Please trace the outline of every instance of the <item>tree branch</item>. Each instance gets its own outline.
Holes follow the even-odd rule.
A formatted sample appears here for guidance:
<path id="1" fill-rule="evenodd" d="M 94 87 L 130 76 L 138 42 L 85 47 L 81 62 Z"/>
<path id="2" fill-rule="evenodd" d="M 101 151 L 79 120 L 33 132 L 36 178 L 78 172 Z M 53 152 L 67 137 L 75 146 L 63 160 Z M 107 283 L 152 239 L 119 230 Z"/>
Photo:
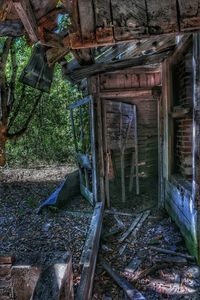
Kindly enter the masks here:
<path id="1" fill-rule="evenodd" d="M 7 126 L 8 119 L 7 100 L 7 96 L 6 77 L 5 71 L 6 67 L 6 63 L 8 58 L 9 52 L 12 42 L 12 38 L 7 38 L 4 44 L 3 48 L 3 52 L 0 59 L 0 82 L 1 100 L 1 121 L 3 125 Z"/>
<path id="2" fill-rule="evenodd" d="M 15 89 L 16 83 L 17 69 L 18 65 L 17 67 L 16 55 L 15 42 L 14 38 L 11 45 L 11 64 L 12 72 L 11 79 L 9 83 L 9 93 L 7 102 L 8 110 L 9 110 L 8 113 L 12 110 L 13 104 L 15 100 Z"/>
<path id="3" fill-rule="evenodd" d="M 26 85 L 24 84 L 23 83 L 22 88 L 21 95 L 19 100 L 17 104 L 17 106 L 14 111 L 10 118 L 8 126 L 8 131 L 11 128 L 17 116 L 22 105 L 23 99 L 24 101 L 25 95 Z"/>
<path id="4" fill-rule="evenodd" d="M 29 116 L 26 121 L 22 129 L 21 128 L 18 132 L 10 134 L 9 132 L 8 135 L 7 135 L 9 139 L 14 139 L 18 138 L 24 134 L 28 128 L 29 125 L 31 121 L 34 116 L 38 105 L 43 95 L 42 91 L 37 98 L 31 111 Z"/>

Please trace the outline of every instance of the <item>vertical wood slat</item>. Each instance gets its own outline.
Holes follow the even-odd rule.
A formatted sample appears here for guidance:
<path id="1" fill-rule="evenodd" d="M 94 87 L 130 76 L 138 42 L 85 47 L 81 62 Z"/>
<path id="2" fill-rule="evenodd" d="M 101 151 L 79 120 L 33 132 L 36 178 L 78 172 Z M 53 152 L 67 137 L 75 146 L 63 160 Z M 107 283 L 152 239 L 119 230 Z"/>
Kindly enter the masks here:
<path id="1" fill-rule="evenodd" d="M 169 180 L 169 178 L 171 174 L 171 149 L 170 144 L 171 146 L 171 141 L 170 130 L 171 126 L 169 118 L 169 113 L 171 109 L 171 101 L 170 103 L 171 95 L 171 77 L 170 72 L 171 66 L 170 59 L 168 59 L 163 62 L 162 67 L 162 80 L 163 86 L 162 84 L 163 99 L 165 99 L 163 104 L 164 124 L 164 149 L 163 156 L 164 158 L 163 163 L 163 167 L 164 173 L 163 175 L 166 180 Z"/>
<path id="2" fill-rule="evenodd" d="M 78 0 L 79 19 L 80 21 L 81 29 L 82 41 L 90 41 L 94 39 L 95 24 L 94 17 L 94 13 L 93 2 L 92 0 L 88 0 L 87 2 L 84 0 Z"/>
<path id="3" fill-rule="evenodd" d="M 139 195 L 140 191 L 139 184 L 139 175 L 138 158 L 138 135 L 137 130 L 138 132 L 137 127 L 137 113 L 136 106 L 135 104 L 133 108 L 134 118 L 134 131 L 135 147 L 135 162 L 136 178 L 136 195 Z"/>
<path id="4" fill-rule="evenodd" d="M 93 200 L 94 204 L 98 201 L 97 192 L 97 171 L 96 166 L 97 168 L 96 161 L 96 148 L 95 129 L 95 125 L 96 119 L 95 121 L 94 106 L 94 101 L 93 97 L 90 97 L 90 128 L 91 144 L 92 162 L 92 184 Z"/>
<path id="5" fill-rule="evenodd" d="M 104 0 L 98 1 L 100 0 L 95 0 L 93 1 L 94 5 L 95 18 L 96 30 L 96 39 L 99 43 L 104 41 L 111 42 L 113 41 L 113 33 L 112 22 L 111 9 L 110 0 Z"/>
<path id="6" fill-rule="evenodd" d="M 193 34 L 193 81 L 194 79 L 193 92 L 193 186 L 192 193 L 194 204 L 197 210 L 197 223 L 198 255 L 198 259 L 200 263 L 200 67 L 199 63 L 200 57 L 200 33 Z"/>
<path id="7" fill-rule="evenodd" d="M 109 174 L 108 176 L 109 169 L 108 150 L 107 137 L 107 133 L 106 110 L 106 106 L 104 102 L 103 104 L 103 132 L 104 140 L 103 138 L 104 145 L 104 149 L 105 167 L 105 190 L 107 203 L 107 207 L 109 208 L 111 204 L 110 201 L 110 196 L 109 179 Z"/>
<path id="8" fill-rule="evenodd" d="M 100 96 L 100 81 L 99 74 L 96 78 L 96 81 L 97 93 L 95 94 L 95 98 L 97 103 L 97 112 L 96 110 L 97 118 L 97 134 L 98 162 L 97 167 L 98 165 L 99 177 L 100 193 L 100 197 L 101 201 L 105 204 L 105 196 L 104 177 L 105 173 L 104 166 L 104 162 L 103 143 L 103 132 L 102 113 L 102 108 Z"/>

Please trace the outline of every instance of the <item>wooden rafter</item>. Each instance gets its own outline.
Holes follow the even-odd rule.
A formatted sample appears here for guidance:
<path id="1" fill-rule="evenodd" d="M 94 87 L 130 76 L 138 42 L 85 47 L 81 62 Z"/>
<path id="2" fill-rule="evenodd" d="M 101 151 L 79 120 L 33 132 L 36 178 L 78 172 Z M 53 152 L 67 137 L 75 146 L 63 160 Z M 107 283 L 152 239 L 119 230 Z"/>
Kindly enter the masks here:
<path id="1" fill-rule="evenodd" d="M 129 59 L 126 60 L 116 61 L 108 63 L 94 64 L 82 67 L 78 69 L 76 69 L 70 72 L 66 72 L 65 75 L 69 78 L 75 83 L 79 82 L 86 77 L 106 72 L 110 72 L 115 71 L 121 69 L 121 70 L 130 67 L 137 67 L 143 65 L 148 65 L 160 63 L 162 61 L 167 57 L 172 54 L 173 49 L 169 50 L 168 48 L 168 50 L 152 55 L 147 56 L 143 55 Z"/>
<path id="2" fill-rule="evenodd" d="M 32 8 L 29 0 L 13 0 L 13 4 L 29 36 L 32 42 L 36 43 L 39 39 L 38 29 L 36 19 Z"/>

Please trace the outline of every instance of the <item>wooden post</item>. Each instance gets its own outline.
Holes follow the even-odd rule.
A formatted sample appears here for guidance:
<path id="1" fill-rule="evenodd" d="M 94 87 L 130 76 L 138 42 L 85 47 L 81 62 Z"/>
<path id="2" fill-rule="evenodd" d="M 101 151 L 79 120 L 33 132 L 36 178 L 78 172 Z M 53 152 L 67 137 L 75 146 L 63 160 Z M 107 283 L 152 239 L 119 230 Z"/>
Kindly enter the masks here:
<path id="1" fill-rule="evenodd" d="M 163 119 L 164 117 L 163 126 L 163 137 L 164 141 L 163 150 L 163 175 L 164 181 L 169 179 L 169 178 L 171 174 L 171 163 L 172 159 L 171 146 L 171 142 L 172 138 L 171 133 L 172 133 L 171 126 L 171 121 L 169 115 L 169 113 L 171 109 L 171 73 L 171 60 L 170 58 L 166 60 L 165 60 L 162 65 L 162 80 L 163 84 L 162 88 L 163 98 Z"/>
<path id="2" fill-rule="evenodd" d="M 97 117 L 97 132 L 98 142 L 98 146 L 99 160 L 98 158 L 99 165 L 98 163 L 99 169 L 99 176 L 100 192 L 100 196 L 101 202 L 102 200 L 105 205 L 105 191 L 104 178 L 105 174 L 104 167 L 104 163 L 103 144 L 103 133 L 102 114 L 102 105 L 100 95 L 100 77 L 98 74 L 96 83 L 97 85 L 97 91 L 95 99 L 96 99 L 97 103 L 97 113 L 96 111 Z"/>
<path id="3" fill-rule="evenodd" d="M 193 36 L 193 78 L 194 82 L 193 87 L 193 179 L 192 194 L 194 203 L 197 210 L 197 231 L 198 253 L 198 260 L 200 264 L 200 62 L 200 34 L 196 32 Z"/>
<path id="4" fill-rule="evenodd" d="M 134 120 L 134 132 L 135 148 L 135 168 L 136 174 L 135 172 L 136 176 L 136 195 L 139 195 L 140 191 L 139 182 L 139 175 L 138 158 L 138 138 L 137 121 L 137 111 L 136 106 L 135 104 L 133 108 Z"/>
<path id="5" fill-rule="evenodd" d="M 92 161 L 92 183 L 93 201 L 94 206 L 97 202 L 97 182 L 96 157 L 96 147 L 95 130 L 95 123 L 94 106 L 94 102 L 93 97 L 90 97 L 90 103 L 89 101 L 90 109 L 90 127 L 91 143 Z"/>
<path id="6" fill-rule="evenodd" d="M 104 149 L 105 167 L 105 190 L 106 196 L 107 206 L 109 209 L 111 204 L 110 201 L 110 193 L 109 176 L 109 167 L 108 152 L 107 135 L 107 122 L 106 117 L 107 119 L 106 112 L 106 104 L 104 101 L 103 108 L 103 126 L 104 144 Z"/>
<path id="7" fill-rule="evenodd" d="M 161 92 L 161 87 L 159 86 L 157 86 L 152 89 L 152 93 L 155 100 L 157 100 L 157 113 L 158 133 L 158 206 L 159 208 L 164 207 L 164 189 L 163 170 L 163 110 Z"/>

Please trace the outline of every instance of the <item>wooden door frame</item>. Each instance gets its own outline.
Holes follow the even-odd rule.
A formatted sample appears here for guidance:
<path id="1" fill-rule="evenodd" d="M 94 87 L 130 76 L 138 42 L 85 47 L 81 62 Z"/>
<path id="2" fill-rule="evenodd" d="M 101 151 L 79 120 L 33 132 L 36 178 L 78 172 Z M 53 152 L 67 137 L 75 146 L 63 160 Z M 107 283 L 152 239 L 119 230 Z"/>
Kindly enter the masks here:
<path id="1" fill-rule="evenodd" d="M 85 195 L 92 205 L 94 205 L 98 202 L 97 189 L 97 176 L 96 171 L 97 173 L 96 158 L 96 151 L 95 130 L 95 121 L 94 104 L 94 100 L 92 96 L 88 96 L 86 97 L 73 103 L 66 108 L 70 111 L 70 113 L 73 133 L 74 137 L 76 152 L 78 151 L 76 144 L 75 125 L 74 126 L 73 115 L 73 109 L 74 109 L 86 104 L 89 104 L 89 112 L 90 132 L 91 153 L 92 157 L 92 201 L 90 200 L 91 196 L 87 197 L 87 192 L 85 187 L 83 184 L 82 176 L 81 171 L 79 165 L 80 181 L 80 188 L 83 195 Z"/>

